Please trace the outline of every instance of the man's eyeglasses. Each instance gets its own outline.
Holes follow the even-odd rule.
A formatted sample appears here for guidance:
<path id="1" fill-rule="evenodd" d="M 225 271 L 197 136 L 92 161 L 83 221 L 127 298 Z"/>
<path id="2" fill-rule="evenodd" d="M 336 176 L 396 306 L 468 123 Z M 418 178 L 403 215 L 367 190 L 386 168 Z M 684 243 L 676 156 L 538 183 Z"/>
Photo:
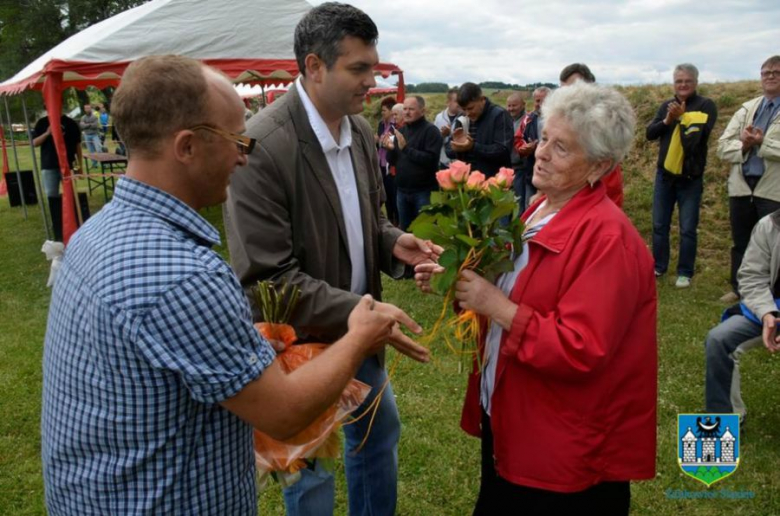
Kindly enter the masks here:
<path id="1" fill-rule="evenodd" d="M 251 153 L 257 143 L 256 139 L 227 131 L 207 125 L 198 125 L 188 129 L 193 131 L 198 130 L 205 130 L 211 132 L 235 143 L 242 154 L 247 155 Z"/>
<path id="2" fill-rule="evenodd" d="M 764 78 L 776 77 L 780 77 L 780 70 L 766 70 L 761 72 L 761 77 Z"/>

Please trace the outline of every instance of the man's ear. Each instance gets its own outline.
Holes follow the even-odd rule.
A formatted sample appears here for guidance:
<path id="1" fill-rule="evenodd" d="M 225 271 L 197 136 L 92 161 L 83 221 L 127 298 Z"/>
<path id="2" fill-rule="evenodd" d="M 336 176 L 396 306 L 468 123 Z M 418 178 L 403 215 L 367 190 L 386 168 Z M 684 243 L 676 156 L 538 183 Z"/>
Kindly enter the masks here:
<path id="1" fill-rule="evenodd" d="M 201 142 L 196 139 L 194 131 L 188 130 L 184 130 L 177 133 L 174 138 L 174 156 L 179 163 L 190 164 L 195 158 L 197 147 Z"/>
<path id="2" fill-rule="evenodd" d="M 322 80 L 323 72 L 326 69 L 325 64 L 320 57 L 315 54 L 311 53 L 305 57 L 306 78 L 311 80 L 314 82 L 319 82 Z"/>

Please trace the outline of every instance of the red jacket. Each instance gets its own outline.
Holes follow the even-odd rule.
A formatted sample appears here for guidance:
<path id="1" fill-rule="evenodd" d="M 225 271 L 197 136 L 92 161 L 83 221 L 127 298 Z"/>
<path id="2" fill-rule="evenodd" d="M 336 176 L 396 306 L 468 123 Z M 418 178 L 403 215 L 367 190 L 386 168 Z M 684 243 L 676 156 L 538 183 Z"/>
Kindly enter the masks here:
<path id="1" fill-rule="evenodd" d="M 623 176 L 621 164 L 619 164 L 611 171 L 600 179 L 605 184 L 607 197 L 613 201 L 619 208 L 623 207 L 624 194 L 623 193 Z"/>
<path id="2" fill-rule="evenodd" d="M 594 188 L 583 187 L 530 243 L 530 262 L 518 277 L 509 298 L 519 306 L 510 331 L 503 331 L 492 400 L 491 422 L 498 475 L 515 484 L 560 492 L 577 492 L 603 481 L 622 481 L 654 478 L 655 473 L 657 382 L 656 295 L 653 262 L 646 245 L 625 214 L 606 197 L 604 184 L 597 183 Z M 471 435 L 480 436 L 480 374 L 476 369 L 470 376 L 461 425 Z M 527 219 L 538 203 L 523 213 Z"/>

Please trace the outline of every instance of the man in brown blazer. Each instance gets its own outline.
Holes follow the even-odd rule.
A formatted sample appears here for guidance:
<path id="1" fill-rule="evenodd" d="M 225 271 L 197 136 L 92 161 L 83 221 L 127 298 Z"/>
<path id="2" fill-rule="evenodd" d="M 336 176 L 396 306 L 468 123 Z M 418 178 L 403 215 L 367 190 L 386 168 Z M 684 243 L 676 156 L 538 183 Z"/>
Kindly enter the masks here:
<path id="1" fill-rule="evenodd" d="M 381 299 L 380 270 L 395 278 L 401 277 L 406 263 L 412 265 L 436 259 L 441 249 L 393 227 L 379 210 L 383 191 L 373 133 L 368 123 L 359 115 L 366 92 L 375 85 L 373 70 L 378 61 L 376 49 L 377 30 L 372 20 L 360 10 L 345 4 L 326 3 L 312 9 L 300 22 L 295 32 L 295 50 L 301 75 L 285 96 L 250 120 L 246 134 L 259 141 L 246 166 L 234 172 L 224 213 L 232 265 L 247 290 L 259 280 L 285 280 L 301 288 L 300 301 L 291 321 L 302 341 L 332 342 L 345 333 L 348 314 L 366 292 Z M 369 417 L 345 427 L 346 468 L 350 515 L 395 513 L 397 474 L 397 444 L 400 434 L 400 422 L 391 387 L 387 385 L 366 444 L 358 453 L 353 453 L 366 435 Z M 303 471 L 302 479 L 284 492 L 288 515 L 332 514 L 334 477 L 316 464 Z M 374 387 L 367 405 L 387 381 L 381 355 L 366 359 L 356 377 Z M 402 333 L 398 324 L 388 342 L 401 352 L 419 361 L 428 361 L 427 351 Z M 398 312 L 397 308 L 378 301 L 375 310 Z"/>

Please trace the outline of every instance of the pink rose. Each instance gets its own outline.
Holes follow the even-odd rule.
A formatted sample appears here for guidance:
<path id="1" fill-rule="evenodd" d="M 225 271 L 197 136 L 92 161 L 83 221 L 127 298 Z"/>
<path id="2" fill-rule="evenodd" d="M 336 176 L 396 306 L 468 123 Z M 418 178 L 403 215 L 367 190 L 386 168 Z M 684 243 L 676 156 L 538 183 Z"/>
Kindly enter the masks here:
<path id="1" fill-rule="evenodd" d="M 485 181 L 482 185 L 482 189 L 486 191 L 488 191 L 491 187 L 495 187 L 500 188 L 500 186 L 498 180 L 496 176 L 493 176 Z"/>
<path id="2" fill-rule="evenodd" d="M 457 160 L 451 162 L 449 169 L 451 176 L 453 182 L 457 184 L 464 183 L 467 179 L 471 170 L 471 165 L 465 163 Z"/>
<path id="3" fill-rule="evenodd" d="M 466 184 L 466 188 L 469 190 L 478 190 L 482 188 L 482 186 L 486 179 L 484 174 L 478 171 L 476 171 L 471 173 L 468 177 Z"/>
<path id="4" fill-rule="evenodd" d="M 439 185 L 443 190 L 455 190 L 457 187 L 453 181 L 450 170 L 443 170 L 436 173 L 436 178 Z"/>
<path id="5" fill-rule="evenodd" d="M 514 170 L 510 168 L 503 167 L 499 169 L 499 170 L 496 176 L 497 180 L 497 185 L 502 188 L 507 188 L 512 186 L 514 181 Z"/>

